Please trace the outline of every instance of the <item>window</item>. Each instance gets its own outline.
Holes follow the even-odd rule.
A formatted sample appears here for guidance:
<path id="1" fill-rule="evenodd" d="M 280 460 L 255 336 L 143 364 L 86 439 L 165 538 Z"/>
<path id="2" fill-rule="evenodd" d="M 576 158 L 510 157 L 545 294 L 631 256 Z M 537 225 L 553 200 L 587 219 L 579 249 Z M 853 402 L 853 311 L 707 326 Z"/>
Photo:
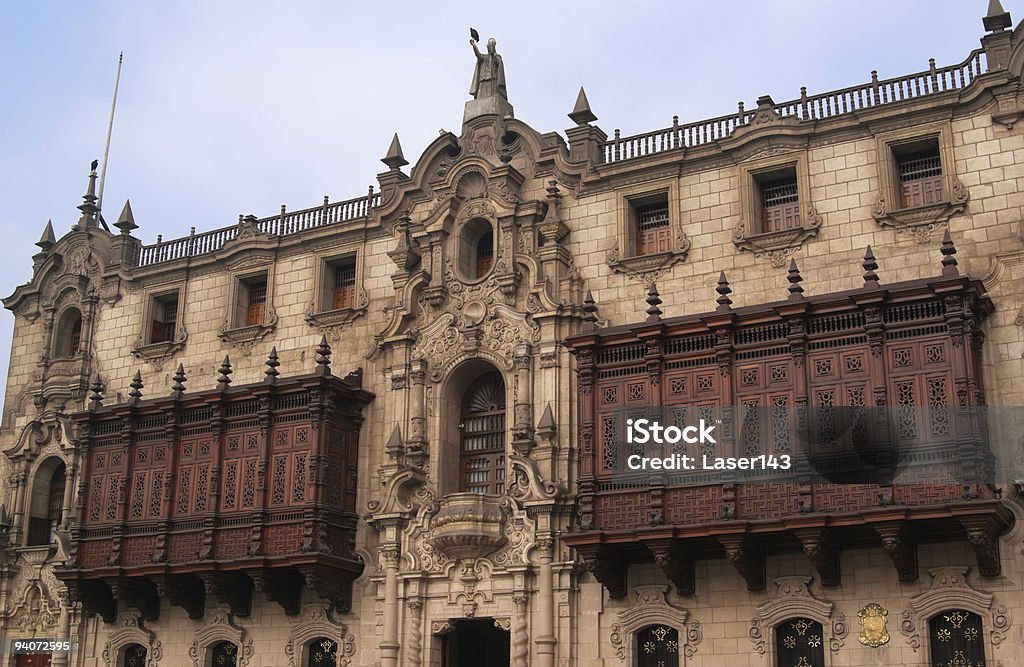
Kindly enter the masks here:
<path id="1" fill-rule="evenodd" d="M 799 198 L 796 171 L 793 166 L 784 169 L 754 174 L 754 180 L 759 194 L 760 214 L 758 229 L 763 233 L 777 232 L 800 227 L 801 223 Z"/>
<path id="2" fill-rule="evenodd" d="M 466 393 L 462 408 L 460 453 L 461 491 L 473 493 L 500 495 L 504 493 L 505 469 L 505 386 L 500 373 L 494 372 L 483 376 L 472 385 Z"/>
<path id="3" fill-rule="evenodd" d="M 338 646 L 336 642 L 330 639 L 321 637 L 312 641 L 309 646 L 309 655 L 307 663 L 307 667 L 336 667 L 337 663 L 337 650 Z"/>
<path id="4" fill-rule="evenodd" d="M 900 185 L 900 207 L 904 209 L 943 203 L 944 199 L 942 166 L 937 137 L 923 140 L 891 146 Z"/>
<path id="5" fill-rule="evenodd" d="M 54 346 L 54 356 L 59 358 L 76 356 L 80 353 L 82 340 L 82 319 L 81 312 L 75 308 L 68 308 L 61 316 L 56 331 Z"/>
<path id="6" fill-rule="evenodd" d="M 775 629 L 775 640 L 776 664 L 781 666 L 818 667 L 824 667 L 825 663 L 824 650 L 824 638 L 822 625 L 814 620 L 806 618 L 794 618 L 781 622 Z"/>
<path id="7" fill-rule="evenodd" d="M 671 251 L 670 219 L 667 193 L 660 193 L 655 195 L 630 199 L 629 203 L 631 226 L 633 230 L 635 255 L 640 256 Z"/>
<path id="8" fill-rule="evenodd" d="M 679 667 L 679 632 L 670 626 L 658 624 L 646 627 L 636 633 L 638 663 L 639 667 Z"/>
<path id="9" fill-rule="evenodd" d="M 212 667 L 236 667 L 237 663 L 237 646 L 233 643 L 226 640 L 215 645 L 211 652 L 211 661 Z"/>
<path id="10" fill-rule="evenodd" d="M 333 270 L 334 276 L 334 284 L 332 304 L 334 309 L 345 309 L 354 307 L 355 303 L 356 268 L 354 258 L 336 265 Z"/>
<path id="11" fill-rule="evenodd" d="M 169 295 L 159 296 L 154 299 L 153 306 L 150 333 L 150 343 L 157 343 L 170 342 L 176 340 L 176 335 L 179 301 L 177 292 Z"/>
<path id="12" fill-rule="evenodd" d="M 239 279 L 236 301 L 236 311 L 234 327 L 247 327 L 265 325 L 267 316 L 268 280 L 266 272 L 253 276 Z"/>
<path id="13" fill-rule="evenodd" d="M 465 223 L 459 232 L 458 255 L 459 270 L 465 279 L 474 280 L 482 278 L 490 272 L 494 264 L 495 248 L 494 229 L 487 220 L 476 218 Z"/>
<path id="14" fill-rule="evenodd" d="M 139 644 L 130 644 L 124 651 L 124 659 L 122 663 L 124 667 L 146 667 L 147 663 L 147 649 Z"/>
<path id="15" fill-rule="evenodd" d="M 979 667 L 985 665 L 985 655 L 984 644 L 986 640 L 981 616 L 969 611 L 955 609 L 940 612 L 929 620 L 929 637 L 931 652 L 931 663 L 936 667 L 959 667 L 974 666 Z"/>
<path id="16" fill-rule="evenodd" d="M 481 278 L 489 272 L 493 264 L 494 254 L 493 234 L 484 234 L 478 241 L 476 245 L 476 278 Z"/>
<path id="17" fill-rule="evenodd" d="M 37 546 L 55 543 L 54 531 L 61 524 L 66 476 L 66 465 L 57 458 L 51 458 L 42 465 L 36 474 L 36 480 L 32 492 L 32 505 L 29 523 L 28 546 Z"/>

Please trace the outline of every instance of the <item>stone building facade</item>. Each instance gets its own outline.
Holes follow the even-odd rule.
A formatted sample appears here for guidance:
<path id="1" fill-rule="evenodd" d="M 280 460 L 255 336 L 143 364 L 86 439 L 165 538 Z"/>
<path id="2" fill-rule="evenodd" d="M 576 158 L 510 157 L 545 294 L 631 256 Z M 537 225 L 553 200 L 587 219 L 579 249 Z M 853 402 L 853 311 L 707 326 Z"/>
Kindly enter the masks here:
<path id="1" fill-rule="evenodd" d="M 993 1 L 980 45 L 963 63 L 778 103 L 764 95 L 753 109 L 631 137 L 603 132 L 581 88 L 565 134 L 538 132 L 514 115 L 496 47 L 480 52 L 461 133 L 442 132 L 409 170 L 396 134 L 369 194 L 144 245 L 128 204 L 108 232 L 96 207 L 94 166 L 76 224 L 58 239 L 48 224 L 28 282 L 3 301 L 16 318 L 0 443 L 4 533 L 0 564 L 0 634 L 8 638 L 72 637 L 74 647 L 51 664 L 82 666 L 513 665 L 517 666 L 1024 665 L 1024 476 L 987 452 L 976 409 L 1024 404 L 1024 123 L 1024 31 Z M 834 403 L 857 419 L 858 409 L 896 407 L 920 449 L 900 450 L 917 478 L 829 482 L 806 470 L 787 480 L 620 478 L 621 427 L 608 420 L 675 407 L 742 422 L 762 407 L 803 433 L 819 428 Z M 746 454 L 791 452 L 770 431 L 762 442 L 727 433 L 720 444 Z M 50 664 L 44 659 L 2 655 L 2 666 Z M 811 424 L 797 423 L 801 408 L 817 410 Z"/>

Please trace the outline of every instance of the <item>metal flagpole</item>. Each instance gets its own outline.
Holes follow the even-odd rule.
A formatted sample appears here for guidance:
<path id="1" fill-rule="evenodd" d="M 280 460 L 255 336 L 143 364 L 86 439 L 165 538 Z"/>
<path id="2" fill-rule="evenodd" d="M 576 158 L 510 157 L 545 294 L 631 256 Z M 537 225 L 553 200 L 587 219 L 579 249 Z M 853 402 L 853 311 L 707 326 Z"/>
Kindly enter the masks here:
<path id="1" fill-rule="evenodd" d="M 119 56 L 112 103 L 105 146 L 99 183 L 97 207 L 102 210 L 103 197 L 105 181 L 105 175 L 107 167 L 112 130 L 121 70 L 121 66 L 123 61 L 123 50 Z"/>

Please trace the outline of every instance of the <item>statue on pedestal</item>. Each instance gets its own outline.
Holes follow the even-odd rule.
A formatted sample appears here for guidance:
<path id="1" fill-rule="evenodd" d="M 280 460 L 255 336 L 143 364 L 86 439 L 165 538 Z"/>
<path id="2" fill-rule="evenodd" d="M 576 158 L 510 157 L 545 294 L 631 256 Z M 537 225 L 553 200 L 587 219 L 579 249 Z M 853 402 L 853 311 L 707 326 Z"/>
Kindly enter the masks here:
<path id="1" fill-rule="evenodd" d="M 502 57 L 496 51 L 496 40 L 492 38 L 488 40 L 486 53 L 481 53 L 477 47 L 479 36 L 472 28 L 470 43 L 473 49 L 477 60 L 469 93 L 476 99 L 497 96 L 507 99 L 506 81 Z"/>

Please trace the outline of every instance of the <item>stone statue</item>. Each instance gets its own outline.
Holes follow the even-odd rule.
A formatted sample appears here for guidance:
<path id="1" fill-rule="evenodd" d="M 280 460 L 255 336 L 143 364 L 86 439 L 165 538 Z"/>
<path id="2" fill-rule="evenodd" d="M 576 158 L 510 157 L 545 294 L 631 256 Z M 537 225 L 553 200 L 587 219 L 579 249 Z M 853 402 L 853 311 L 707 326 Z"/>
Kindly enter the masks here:
<path id="1" fill-rule="evenodd" d="M 492 38 L 487 41 L 487 54 L 482 54 L 477 47 L 478 38 L 474 37 L 469 40 L 477 60 L 471 85 L 470 94 L 476 99 L 498 96 L 507 100 L 506 82 L 502 57 L 496 51 L 496 41 Z"/>

